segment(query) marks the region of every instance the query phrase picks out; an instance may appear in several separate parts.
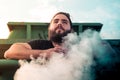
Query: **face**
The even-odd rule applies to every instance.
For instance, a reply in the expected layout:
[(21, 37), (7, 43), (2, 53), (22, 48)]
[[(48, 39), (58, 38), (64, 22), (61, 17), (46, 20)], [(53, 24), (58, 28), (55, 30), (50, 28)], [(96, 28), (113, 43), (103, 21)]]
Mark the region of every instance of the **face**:
[(67, 34), (71, 32), (71, 28), (69, 19), (64, 15), (62, 14), (57, 14), (52, 20), (48, 29), (49, 30), (49, 34), (47, 35), (49, 35), (49, 39), (54, 42), (57, 43), (62, 43), (63, 41), (63, 37), (67, 35)]
[(59, 14), (57, 15), (53, 18), (49, 28), (50, 31), (54, 31), (55, 33), (60, 34), (65, 33), (63, 32), (67, 31), (71, 29), (69, 20), (68, 19), (65, 15), (61, 14)]

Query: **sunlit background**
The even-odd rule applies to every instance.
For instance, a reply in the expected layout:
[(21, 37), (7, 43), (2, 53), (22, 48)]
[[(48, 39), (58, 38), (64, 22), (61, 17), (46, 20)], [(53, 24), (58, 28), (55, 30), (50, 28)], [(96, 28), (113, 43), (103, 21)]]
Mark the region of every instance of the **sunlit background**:
[(75, 22), (86, 22), (99, 22), (103, 24), (103, 25), (102, 29), (100, 33), (102, 38), (109, 39), (120, 39), (120, 0), (0, 0), (0, 38), (7, 38), (9, 34), (9, 31), (7, 25), (8, 22), (50, 22), (51, 19), (54, 14), (59, 11), (63, 11), (67, 12), (71, 14), (72, 21)]

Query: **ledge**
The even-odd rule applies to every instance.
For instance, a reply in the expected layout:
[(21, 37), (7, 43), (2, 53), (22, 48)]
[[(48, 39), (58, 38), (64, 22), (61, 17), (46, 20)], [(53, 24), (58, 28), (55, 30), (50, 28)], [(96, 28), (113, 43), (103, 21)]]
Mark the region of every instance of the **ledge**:
[(0, 59), (0, 72), (5, 71), (11, 70), (15, 70), (20, 67), (19, 66), (18, 60), (12, 60), (4, 59)]

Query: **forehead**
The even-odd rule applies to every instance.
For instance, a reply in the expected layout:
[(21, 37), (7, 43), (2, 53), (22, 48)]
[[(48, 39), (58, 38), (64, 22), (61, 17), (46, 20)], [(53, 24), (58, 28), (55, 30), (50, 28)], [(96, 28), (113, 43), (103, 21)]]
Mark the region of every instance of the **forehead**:
[(69, 19), (63, 14), (57, 14), (53, 19), (53, 20), (57, 19), (61, 19), (69, 21)]

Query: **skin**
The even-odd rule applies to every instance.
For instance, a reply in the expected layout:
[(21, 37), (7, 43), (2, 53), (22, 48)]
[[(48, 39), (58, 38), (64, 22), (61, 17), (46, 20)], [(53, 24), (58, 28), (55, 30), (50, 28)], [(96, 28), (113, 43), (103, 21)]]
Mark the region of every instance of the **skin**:
[[(65, 50), (65, 49), (61, 47), (61, 46), (53, 42), (52, 42), (54, 46), (54, 48), (52, 48), (44, 50), (33, 50), (29, 44), (27, 43), (15, 43), (5, 52), (4, 57), (8, 59), (30, 59), (30, 55), (31, 55), (36, 58), (40, 55), (46, 53), (46, 57), (50, 57), (51, 56), (53, 52), (59, 52), (57, 53), (62, 52), (66, 51)], [(59, 14), (55, 16), (52, 20), (48, 29), (48, 30), (55, 31), (55, 32), (60, 34), (67, 30), (68, 30), (72, 29), (70, 27), (70, 23), (68, 19), (65, 15), (61, 14)]]
[[(62, 34), (61, 33), (65, 32), (66, 30), (70, 30), (71, 28), (70, 28), (70, 24), (69, 23), (70, 23), (68, 19), (65, 15), (62, 14), (60, 14), (54, 17), (50, 25), (49, 30), (54, 31), (55, 30), (56, 33)], [(62, 28), (60, 28), (61, 26)], [(56, 30), (55, 30), (56, 29)]]

